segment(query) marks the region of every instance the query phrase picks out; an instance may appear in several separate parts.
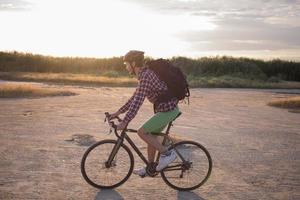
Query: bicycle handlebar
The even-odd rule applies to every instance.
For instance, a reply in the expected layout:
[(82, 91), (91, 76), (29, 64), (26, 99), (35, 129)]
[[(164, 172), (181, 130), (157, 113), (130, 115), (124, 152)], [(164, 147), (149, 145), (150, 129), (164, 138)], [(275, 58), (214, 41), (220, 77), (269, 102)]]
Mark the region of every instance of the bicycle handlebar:
[[(110, 121), (113, 120), (109, 117), (112, 116), (107, 112), (105, 112), (105, 117), (104, 122), (106, 122), (107, 121), (110, 127), (116, 130), (117, 126), (114, 122), (115, 121)], [(121, 119), (119, 117), (115, 117), (119, 120)]]
[[(111, 118), (111, 115), (107, 112), (105, 112), (105, 117), (104, 122), (107, 122), (110, 128), (110, 134), (112, 129), (113, 131), (114, 129), (114, 132), (118, 138), (119, 136), (117, 130), (117, 126), (113, 120), (116, 119), (119, 121), (117, 122), (122, 122), (122, 120), (117, 116), (113, 118)], [(131, 129), (127, 129), (127, 125), (126, 127), (123, 131), (133, 132), (137, 132), (137, 130)]]

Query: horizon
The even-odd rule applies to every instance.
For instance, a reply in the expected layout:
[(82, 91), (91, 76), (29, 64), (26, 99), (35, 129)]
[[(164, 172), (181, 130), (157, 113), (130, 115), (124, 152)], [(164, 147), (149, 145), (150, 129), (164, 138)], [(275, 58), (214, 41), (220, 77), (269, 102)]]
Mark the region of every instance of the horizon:
[(278, 59), (292, 61), (300, 61), (300, 0), (291, 0), (280, 2), (273, 0), (266, 2), (260, 0), (252, 1), (230, 0), (223, 4), (216, 0), (209, 1), (185, 0), (164, 1), (156, 0), (128, 0), (102, 1), (90, 0), (86, 1), (78, 0), (0, 0), (0, 21), (2, 28), (0, 35), (0, 51), (9, 52), (14, 51), (56, 57), (73, 57), (106, 58), (123, 56), (128, 50), (135, 49), (145, 51), (145, 55), (153, 58), (162, 57), (168, 58), (180, 56), (189, 58), (214, 57), (218, 56), (241, 57), (266, 60)]
[[(180, 55), (167, 57), (157, 57), (145, 54), (145, 58), (155, 59), (162, 58), (166, 59), (170, 59), (178, 57), (182, 57), (195, 60), (203, 58), (220, 58), (225, 57), (237, 59), (243, 58), (257, 60), (261, 60), (266, 62), (274, 60), (279, 60), (283, 61), (300, 63), (300, 59), (291, 60), (279, 58), (273, 57), (275, 58), (259, 58), (243, 56), (222, 55), (211, 55), (195, 57), (183, 56)], [(23, 52), (14, 50), (10, 51), (1, 51), (0, 49), (0, 53), (4, 53), (15, 54), (13, 53), (20, 54), (36, 56), (48, 57), (57, 58), (70, 58), (89, 59), (108, 59), (124, 57), (122, 56), (124, 55), (112, 56), (103, 57), (99, 56), (75, 56), (55, 55), (50, 55), (37, 53), (29, 52)]]

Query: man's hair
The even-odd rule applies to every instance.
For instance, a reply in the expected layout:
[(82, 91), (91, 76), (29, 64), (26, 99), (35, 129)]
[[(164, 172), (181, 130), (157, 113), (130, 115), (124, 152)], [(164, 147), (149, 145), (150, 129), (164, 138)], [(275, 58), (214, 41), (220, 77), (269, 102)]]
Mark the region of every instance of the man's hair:
[(123, 58), (124, 61), (127, 62), (131, 63), (134, 62), (136, 63), (136, 67), (142, 67), (144, 64), (144, 53), (145, 52), (136, 50), (132, 50), (125, 54), (125, 56)]

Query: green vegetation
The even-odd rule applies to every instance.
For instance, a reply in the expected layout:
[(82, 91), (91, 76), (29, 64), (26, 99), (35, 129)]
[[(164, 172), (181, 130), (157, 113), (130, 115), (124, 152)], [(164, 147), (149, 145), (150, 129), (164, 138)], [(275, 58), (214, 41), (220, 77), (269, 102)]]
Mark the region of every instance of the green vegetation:
[(36, 86), (35, 86), (28, 84), (23, 85), (19, 84), (13, 84), (9, 83), (11, 84), (1, 84), (0, 87), (0, 98), (14, 98), (33, 97), (39, 97), (58, 96), (66, 96), (75, 95), (75, 93), (68, 91), (56, 89), (48, 88), (43, 88)]
[(300, 96), (296, 96), (298, 97), (283, 98), (285, 99), (276, 100), (269, 102), (268, 105), (273, 106), (284, 108), (300, 109)]
[(283, 89), (300, 88), (300, 82), (283, 81), (281, 80), (277, 82), (266, 81), (258, 79), (251, 79), (232, 76), (226, 75), (222, 75), (224, 76), (215, 77), (211, 76), (197, 77), (188, 77), (190, 87), (197, 87), (218, 88), (259, 88), (263, 89), (264, 88), (266, 89), (279, 88)]
[[(36, 81), (41, 81), (74, 84), (92, 84), (114, 86), (133, 86), (136, 82), (127, 73), (121, 57), (105, 58), (97, 58), (59, 57), (54, 57), (37, 55), (14, 52), (0, 52), (0, 79), (11, 80)], [(187, 76), (191, 87), (228, 87), (261, 88), (300, 88), (300, 63), (298, 62), (277, 60), (267, 61), (246, 58), (220, 57), (204, 57), (197, 59), (193, 59), (182, 57), (173, 57), (170, 60), (174, 65), (180, 67)]]
[(101, 59), (91, 58), (65, 57), (56, 57), (37, 55), (20, 53), (16, 52), (0, 52), (0, 71), (11, 72), (31, 72), (64, 73), (92, 74), (99, 75), (102, 73), (107, 73), (107, 71), (113, 71), (121, 75), (126, 73), (123, 62), (121, 58), (105, 58)]

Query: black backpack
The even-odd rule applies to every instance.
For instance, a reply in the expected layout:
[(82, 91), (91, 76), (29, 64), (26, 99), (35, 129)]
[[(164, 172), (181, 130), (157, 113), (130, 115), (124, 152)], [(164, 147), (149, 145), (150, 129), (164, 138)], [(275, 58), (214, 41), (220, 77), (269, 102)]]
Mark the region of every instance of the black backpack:
[(156, 73), (160, 80), (166, 83), (168, 90), (167, 92), (161, 94), (158, 98), (157, 102), (155, 102), (156, 106), (159, 103), (168, 101), (175, 97), (179, 100), (183, 100), (185, 98), (190, 96), (189, 87), (185, 76), (182, 71), (178, 68), (172, 65), (168, 60), (162, 59), (156, 59), (158, 60), (148, 61), (146, 64), (147, 67)]

